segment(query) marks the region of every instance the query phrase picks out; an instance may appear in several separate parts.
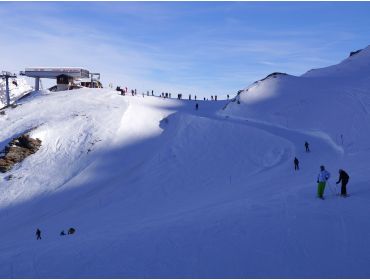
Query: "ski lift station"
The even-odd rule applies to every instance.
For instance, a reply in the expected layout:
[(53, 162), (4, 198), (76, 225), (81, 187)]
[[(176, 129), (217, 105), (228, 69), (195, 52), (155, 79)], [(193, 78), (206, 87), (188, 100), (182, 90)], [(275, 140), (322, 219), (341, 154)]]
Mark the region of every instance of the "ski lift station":
[(29, 77), (35, 78), (35, 91), (40, 89), (40, 78), (56, 79), (56, 86), (52, 87), (51, 90), (58, 91), (73, 89), (84, 87), (100, 88), (103, 86), (100, 82), (100, 73), (91, 73), (87, 70), (82, 68), (74, 67), (39, 67), (35, 68), (26, 68), (25, 71), (19, 74)]

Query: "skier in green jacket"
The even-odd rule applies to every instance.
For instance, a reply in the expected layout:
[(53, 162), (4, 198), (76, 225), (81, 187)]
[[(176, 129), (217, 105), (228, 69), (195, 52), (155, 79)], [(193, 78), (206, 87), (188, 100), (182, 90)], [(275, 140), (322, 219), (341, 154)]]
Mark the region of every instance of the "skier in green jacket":
[(317, 181), (318, 185), (317, 194), (320, 199), (324, 199), (323, 194), (324, 194), (325, 186), (327, 181), (330, 177), (330, 174), (327, 170), (326, 172), (324, 165), (320, 166), (320, 172), (318, 175)]

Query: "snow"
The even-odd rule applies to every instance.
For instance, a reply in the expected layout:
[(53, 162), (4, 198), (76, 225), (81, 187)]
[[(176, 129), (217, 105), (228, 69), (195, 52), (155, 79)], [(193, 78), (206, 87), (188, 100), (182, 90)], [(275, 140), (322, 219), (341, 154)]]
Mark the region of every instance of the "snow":
[[(30, 86), (25, 78), (21, 77), (17, 78), (13, 78), (9, 79), (10, 100), (11, 104), (28, 93), (32, 91), (32, 87)], [(0, 79), (0, 108), (5, 107), (6, 105), (6, 84), (5, 79)], [(13, 83), (14, 80), (16, 84)]]
[[(339, 78), (326, 69), (313, 71), (309, 76), (276, 75), (256, 83), (238, 95), (234, 101), (198, 101), (200, 110), (195, 110), (195, 101), (170, 99), (148, 96), (122, 96), (108, 89), (87, 89), (50, 93), (46, 91), (36, 92), (20, 101), (17, 108), (7, 108), (4, 115), (0, 115), (0, 148), (4, 147), (12, 138), (27, 131), (43, 141), (41, 149), (0, 177), (0, 222), (3, 226), (0, 236), (0, 276), (6, 278), (296, 278), (368, 278), (370, 274), (369, 261), (368, 204), (370, 200), (368, 159), (370, 155), (368, 81), (363, 71), (355, 72), (356, 64), (363, 66), (370, 60), (366, 49), (350, 58), (352, 62), (347, 79)], [(316, 198), (316, 179), (322, 164), (332, 173), (322, 201)], [(350, 174), (349, 198), (341, 198), (335, 194), (340, 188), (335, 185), (340, 167)], [(78, 231), (72, 236), (59, 236), (60, 231), (73, 227)], [(345, 62), (335, 67), (335, 73), (349, 70)], [(300, 171), (293, 171), (293, 157), (300, 159)], [(35, 240), (36, 227), (42, 230), (42, 240)], [(305, 153), (304, 141), (310, 142), (311, 153)], [(11, 174), (13, 179), (5, 180)]]

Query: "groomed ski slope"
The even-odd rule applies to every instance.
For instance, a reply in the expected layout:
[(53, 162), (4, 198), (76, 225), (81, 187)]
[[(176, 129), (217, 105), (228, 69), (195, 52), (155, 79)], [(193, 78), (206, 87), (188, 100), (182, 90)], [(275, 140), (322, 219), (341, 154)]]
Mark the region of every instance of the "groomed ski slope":
[[(6, 116), (0, 116), (0, 130), (1, 148), (14, 136), (32, 129), (31, 136), (40, 138), (43, 142), (40, 150), (9, 172), (1, 175), (0, 198), (0, 222), (3, 229), (0, 233), (0, 278), (17, 278), (222, 278), (369, 278), (370, 242), (368, 213), (370, 198), (368, 161), (370, 149), (356, 149), (356, 143), (349, 147), (333, 138), (330, 131), (285, 125), (262, 118), (253, 118), (230, 111), (226, 101), (199, 101), (199, 111), (195, 110), (195, 101), (136, 96), (121, 96), (116, 92), (103, 89), (83, 89), (74, 91), (53, 93), (40, 92), (26, 99), (15, 109), (6, 109)], [(316, 179), (320, 164), (325, 164), (332, 176), (323, 201), (316, 198)], [(345, 199), (334, 194), (338, 168), (346, 169), (351, 177), (348, 189), (351, 196)], [(72, 226), (78, 231), (74, 236), (59, 236), (60, 231)], [(296, 155), (300, 162), (301, 171), (293, 171), (293, 159)], [(34, 234), (37, 227), (42, 231), (42, 241), (36, 241)], [(363, 116), (352, 103), (347, 103), (348, 109)], [(310, 142), (311, 153), (304, 152), (304, 141)], [(10, 181), (4, 179), (10, 174), (14, 175)], [(282, 94), (280, 98), (291, 101)]]

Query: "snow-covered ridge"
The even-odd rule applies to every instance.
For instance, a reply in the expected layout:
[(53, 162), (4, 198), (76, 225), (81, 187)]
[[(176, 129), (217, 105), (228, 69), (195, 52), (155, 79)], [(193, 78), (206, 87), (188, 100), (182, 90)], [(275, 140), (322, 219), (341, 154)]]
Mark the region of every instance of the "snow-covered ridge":
[(350, 150), (361, 150), (369, 148), (370, 134), (362, 132), (367, 130), (367, 125), (370, 120), (370, 46), (336, 65), (310, 71), (300, 77), (286, 75), (274, 78), (269, 77), (254, 84), (239, 93), (235, 101), (231, 103), (221, 112), (225, 115), (257, 119), (294, 129), (304, 129), (314, 131), (324, 131), (337, 143), (344, 141), (344, 145)]
[(302, 77), (343, 77), (350, 78), (353, 76), (358, 78), (366, 76), (368, 77), (368, 72), (370, 68), (370, 46), (366, 47), (366, 48), (356, 51), (350, 53), (349, 57), (344, 60), (338, 64), (324, 68), (314, 69), (311, 70), (302, 75)]

